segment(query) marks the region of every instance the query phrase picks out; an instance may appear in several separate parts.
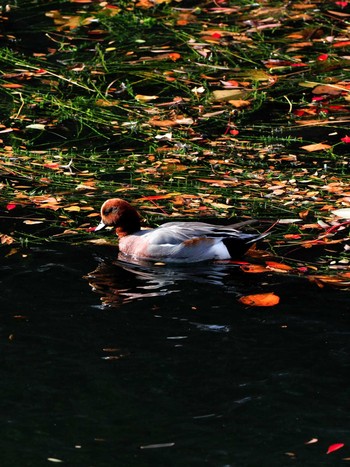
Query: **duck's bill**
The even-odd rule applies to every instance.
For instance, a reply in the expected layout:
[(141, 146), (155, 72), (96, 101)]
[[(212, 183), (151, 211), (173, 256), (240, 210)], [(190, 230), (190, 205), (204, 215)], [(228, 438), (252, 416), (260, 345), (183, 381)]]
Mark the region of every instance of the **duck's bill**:
[(97, 227), (95, 228), (95, 232), (103, 229), (107, 226), (101, 221)]

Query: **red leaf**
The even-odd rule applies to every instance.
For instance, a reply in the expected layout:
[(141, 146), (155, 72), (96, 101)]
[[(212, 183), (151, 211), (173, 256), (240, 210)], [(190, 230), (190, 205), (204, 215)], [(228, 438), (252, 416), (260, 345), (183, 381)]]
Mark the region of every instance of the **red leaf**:
[(6, 209), (9, 211), (14, 209), (18, 206), (14, 203), (9, 203), (8, 205), (7, 203)]
[(333, 45), (333, 47), (345, 47), (350, 45), (350, 41), (348, 40), (346, 41), (335, 42)]
[(328, 59), (328, 54), (322, 54), (318, 56), (317, 59), (319, 61), (324, 61)]
[(327, 454), (329, 454), (340, 449), (344, 447), (344, 443), (337, 443), (333, 444), (328, 447)]
[(229, 134), (230, 132), (230, 134), (235, 136), (239, 134), (239, 131), (235, 129), (231, 129), (233, 130), (230, 130)]
[(335, 2), (339, 7), (344, 8), (348, 5), (348, 1), (337, 1)]
[(341, 138), (341, 141), (345, 143), (350, 143), (350, 136), (346, 135), (345, 137)]
[(216, 32), (212, 34), (212, 37), (216, 39), (220, 39), (222, 37), (220, 33)]

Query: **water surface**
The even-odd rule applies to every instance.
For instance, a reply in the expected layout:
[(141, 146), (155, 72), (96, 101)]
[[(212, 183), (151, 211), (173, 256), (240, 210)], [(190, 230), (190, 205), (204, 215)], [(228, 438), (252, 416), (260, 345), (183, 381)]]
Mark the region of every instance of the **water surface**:
[[(349, 361), (350, 345), (349, 294), (345, 292), (319, 288), (303, 279), (278, 276), (241, 275), (234, 265), (205, 265), (188, 268), (149, 268), (115, 262), (111, 252), (101, 253), (86, 247), (50, 246), (29, 251), (26, 257), (16, 255), (5, 258), (0, 267), (2, 304), (1, 323), (2, 358), (0, 362), (0, 383), (2, 426), (0, 442), (2, 466), (45, 466), (58, 460), (73, 466), (236, 466), (311, 466), (343, 464), (342, 458), (350, 457), (349, 446), (327, 456), (325, 452), (331, 443), (349, 442), (350, 418)], [(272, 309), (248, 309), (236, 301), (240, 294), (273, 291), (281, 297), (281, 303)], [(312, 438), (318, 438), (318, 443), (305, 445)]]

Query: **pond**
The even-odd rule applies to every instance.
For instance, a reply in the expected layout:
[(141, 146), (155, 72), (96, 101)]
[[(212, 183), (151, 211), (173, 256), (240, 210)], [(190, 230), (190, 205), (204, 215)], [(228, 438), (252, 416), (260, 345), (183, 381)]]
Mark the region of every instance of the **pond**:
[[(1, 467), (39, 467), (59, 464), (76, 467), (264, 467), (344, 465), (350, 458), (350, 300), (348, 291), (336, 288), (349, 282), (348, 238), (350, 195), (349, 182), (349, 2), (287, 2), (122, 0), (117, 2), (82, 0), (22, 0), (0, 8), (0, 247), (1, 326), (0, 409), (2, 416)], [(127, 198), (142, 214), (143, 224), (151, 227), (170, 220), (197, 220), (229, 223), (259, 218), (259, 232), (270, 231), (268, 253), (287, 270), (245, 274), (237, 264), (205, 264), (168, 267), (127, 264), (116, 259), (116, 247), (101, 246), (92, 232), (98, 222), (101, 203), (111, 197)], [(278, 305), (270, 307), (247, 307), (238, 300), (242, 296), (272, 292), (281, 298)], [(313, 274), (333, 281), (335, 288), (309, 281)], [(259, 258), (250, 267), (260, 267)]]
[[(108, 248), (51, 244), (6, 257), (0, 266), (2, 298), (1, 328), (2, 356), (0, 365), (2, 429), (0, 444), (2, 466), (45, 466), (54, 463), (76, 466), (187, 466), (238, 467), (299, 465), (311, 466), (344, 464), (343, 458), (349, 458), (350, 402), (349, 380), (350, 326), (348, 293), (316, 286), (305, 279), (282, 275), (244, 275), (232, 264), (202, 265), (179, 268), (134, 266), (115, 261), (115, 251)], [(248, 308), (238, 302), (240, 294), (273, 291), (281, 297), (280, 305), (270, 308)], [(345, 442), (344, 448), (327, 455), (328, 446)]]

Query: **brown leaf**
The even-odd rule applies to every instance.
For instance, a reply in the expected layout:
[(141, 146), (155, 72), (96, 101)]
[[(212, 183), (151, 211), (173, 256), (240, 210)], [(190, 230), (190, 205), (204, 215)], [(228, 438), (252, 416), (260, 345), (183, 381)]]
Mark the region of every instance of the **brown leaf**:
[(340, 95), (342, 93), (342, 89), (334, 85), (317, 85), (312, 91), (312, 93), (318, 95), (325, 94), (329, 95), (336, 96)]

